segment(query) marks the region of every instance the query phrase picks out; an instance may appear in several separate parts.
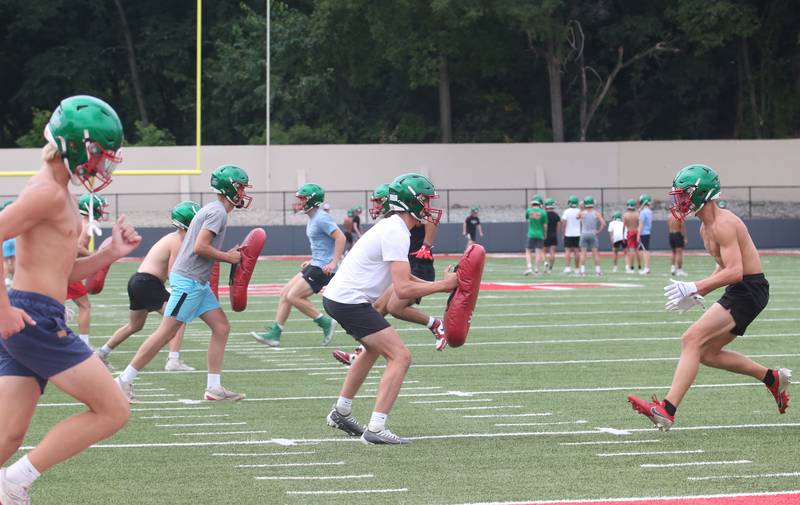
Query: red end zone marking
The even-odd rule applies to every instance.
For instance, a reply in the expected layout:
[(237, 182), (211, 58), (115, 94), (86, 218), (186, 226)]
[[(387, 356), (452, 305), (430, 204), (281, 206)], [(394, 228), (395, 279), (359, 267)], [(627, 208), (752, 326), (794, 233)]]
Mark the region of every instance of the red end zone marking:
[(662, 498), (643, 498), (607, 500), (549, 501), (539, 501), (514, 503), (514, 505), (641, 505), (760, 505), (800, 505), (800, 494), (796, 493), (764, 493), (766, 494), (698, 497)]

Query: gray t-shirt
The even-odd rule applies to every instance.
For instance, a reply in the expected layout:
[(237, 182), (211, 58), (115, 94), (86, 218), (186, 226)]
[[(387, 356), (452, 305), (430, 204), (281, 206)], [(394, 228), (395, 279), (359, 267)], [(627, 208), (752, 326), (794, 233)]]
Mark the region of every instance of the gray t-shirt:
[(581, 219), (581, 236), (593, 236), (599, 231), (598, 226), (598, 220), (596, 212), (592, 210), (584, 213)]
[(200, 282), (208, 283), (214, 260), (202, 257), (194, 252), (194, 246), (201, 230), (206, 229), (216, 234), (210, 243), (213, 247), (221, 250), (224, 239), (228, 215), (224, 205), (217, 200), (202, 207), (194, 217), (186, 234), (173, 266), (172, 272)]

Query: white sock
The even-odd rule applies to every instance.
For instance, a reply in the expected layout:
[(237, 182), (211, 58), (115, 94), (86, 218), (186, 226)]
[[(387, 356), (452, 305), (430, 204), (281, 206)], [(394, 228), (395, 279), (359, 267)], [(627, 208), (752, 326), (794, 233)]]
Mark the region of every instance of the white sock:
[(180, 356), (180, 352), (169, 352), (168, 359), (171, 360), (179, 360)]
[(276, 324), (275, 322), (276, 326), (280, 329), (279, 330), (283, 331), (284, 327), (285, 326), (276, 322)]
[(386, 421), (388, 414), (381, 413), (377, 412), (373, 412), (368, 426), (368, 429), (373, 432), (379, 432), (384, 430)]
[(27, 455), (25, 455), (7, 469), (6, 474), (6, 478), (12, 483), (21, 486), (28, 489), (34, 481), (42, 474), (33, 466), (29, 460)]
[(88, 346), (90, 345), (89, 340), (89, 335), (87, 334), (78, 334), (79, 338)]
[(317, 322), (321, 320), (321, 318), (325, 315), (321, 313), (317, 316), (318, 317), (313, 318), (313, 321)]
[(215, 374), (209, 373), (207, 376), (207, 388), (209, 389), (221, 386), (221, 374)]
[(531, 263), (527, 263), (527, 268), (529, 271), (532, 267), (532, 264)]
[(123, 382), (127, 383), (131, 383), (135, 380), (138, 375), (139, 371), (130, 365), (128, 365), (119, 378)]
[(352, 405), (353, 399), (340, 396), (337, 402), (335, 407), (338, 412), (343, 415), (349, 415), (352, 410)]
[(104, 344), (98, 351), (98, 352), (101, 356), (106, 357), (111, 354), (112, 350), (109, 346)]
[(436, 320), (433, 316), (429, 316), (429, 320), (426, 326), (430, 329), (432, 327)]
[(595, 267), (595, 271), (598, 272), (602, 271), (601, 270), (599, 265), (596, 265)]

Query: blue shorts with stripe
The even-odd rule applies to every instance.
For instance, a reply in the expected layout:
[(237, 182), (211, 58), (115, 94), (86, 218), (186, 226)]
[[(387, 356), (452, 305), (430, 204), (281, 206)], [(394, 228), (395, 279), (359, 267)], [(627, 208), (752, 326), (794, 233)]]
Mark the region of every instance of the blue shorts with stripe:
[(201, 282), (172, 272), (169, 277), (171, 293), (164, 314), (177, 320), (188, 324), (194, 319), (212, 310), (220, 308), (219, 302), (212, 292), (208, 282)]
[(9, 300), (12, 306), (22, 309), (35, 321), (36, 325), (26, 325), (23, 330), (7, 339), (0, 338), (0, 376), (35, 377), (43, 393), (48, 379), (83, 362), (92, 356), (92, 351), (83, 341), (68, 328), (64, 320), (65, 314), (64, 305), (49, 297), (38, 293), (11, 289), (8, 293)]

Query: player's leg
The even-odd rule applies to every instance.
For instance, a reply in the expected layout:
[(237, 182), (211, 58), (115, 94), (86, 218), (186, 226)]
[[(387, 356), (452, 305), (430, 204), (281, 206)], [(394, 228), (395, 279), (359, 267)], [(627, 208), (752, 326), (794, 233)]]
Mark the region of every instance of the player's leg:
[(91, 318), (91, 303), (87, 294), (73, 300), (79, 310), (78, 318), (79, 336), (87, 345), (90, 345), (89, 341)]
[(425, 326), (427, 326), (431, 317), (421, 310), (413, 306), (415, 301), (412, 299), (401, 299), (397, 297), (396, 293), (392, 292), (387, 305), (388, 313), (399, 319)]
[[(293, 282), (289, 288), (285, 298), (291, 306), (296, 308), (305, 315), (315, 321), (321, 314), (321, 313), (308, 298), (315, 293), (307, 281), (301, 276), (298, 280)], [(284, 324), (285, 320), (279, 323)]]
[(16, 376), (0, 376), (0, 405), (4, 414), (0, 417), (0, 466), (4, 465), (20, 447), (23, 441), (41, 394), (41, 386), (34, 377)]
[(548, 249), (549, 249), (548, 254), (549, 258), (548, 259), (549, 266), (549, 270), (552, 271), (555, 259), (556, 253), (556, 247), (555, 245), (551, 245)]
[(532, 267), (531, 250), (528, 246), (525, 250), (525, 255), (527, 267), (525, 271), (524, 270), (524, 275), (529, 275), (533, 273)]
[(578, 264), (580, 274), (585, 274), (585, 270), (586, 258), (587, 248), (583, 245), (580, 249), (579, 266)]
[(96, 350), (96, 354), (111, 371), (112, 368), (109, 362), (109, 357), (113, 350), (132, 335), (138, 332), (143, 328), (148, 316), (148, 310), (129, 310), (129, 321), (123, 326), (117, 329), (107, 342), (101, 347)]
[(565, 245), (564, 249), (565, 261), (565, 267), (563, 271), (565, 273), (569, 273), (571, 270), (571, 262), (572, 248), (567, 245), (567, 238), (565, 238)]
[(53, 376), (48, 380), (61, 390), (87, 406), (89, 410), (65, 419), (52, 428), (38, 445), (28, 455), (30, 461), (39, 472), (43, 472), (55, 465), (72, 457), (99, 441), (109, 437), (118, 431), (126, 424), (129, 417), (129, 408), (128, 403), (100, 360), (91, 357), (78, 365)]
[(601, 272), (600, 259), (598, 248), (596, 246), (596, 242), (595, 245), (592, 249), (593, 261), (594, 261), (595, 271), (598, 276)]
[(680, 247), (676, 249), (676, 261), (677, 269), (676, 273), (679, 275), (686, 275), (683, 269), (683, 264), (684, 248)]
[(274, 347), (279, 347), (282, 331), (292, 309), (292, 305), (289, 300), (288, 296), (292, 286), (298, 283), (304, 283), (301, 273), (297, 273), (281, 290), (275, 321), (271, 326), (264, 326), (266, 331), (260, 332), (254, 331), (250, 334), (259, 342)]
[(330, 344), (336, 328), (336, 321), (316, 309), (314, 305), (309, 299), (310, 296), (320, 291), (329, 281), (331, 277), (324, 273), (321, 268), (314, 266), (308, 266), (303, 270), (301, 278), (290, 287), (287, 297), (290, 303), (304, 314), (313, 320), (320, 328), (323, 334), (322, 344), (326, 346)]
[(197, 369), (188, 365), (180, 358), (180, 353), (183, 339), (186, 328), (185, 324), (179, 327), (174, 336), (169, 342), (168, 346), (169, 352), (167, 361), (165, 365), (165, 371), (193, 371)]
[(228, 318), (218, 304), (214, 309), (203, 312), (200, 317), (208, 326), (211, 331), (211, 337), (209, 342), (207, 362), (208, 366), (207, 387), (205, 393), (206, 400), (215, 400), (238, 401), (245, 398), (244, 394), (236, 393), (223, 387), (221, 383), (221, 373), (223, 365), (225, 351), (230, 331), (230, 324)]
[(541, 243), (538, 243), (534, 250), (535, 257), (534, 264), (534, 272), (538, 274), (540, 266), (542, 263), (544, 256), (542, 249)]
[(384, 316), (389, 313), (388, 307), (388, 303), (394, 293), (394, 289), (393, 286), (389, 286), (379, 298), (373, 303), (373, 307), (380, 315)]

